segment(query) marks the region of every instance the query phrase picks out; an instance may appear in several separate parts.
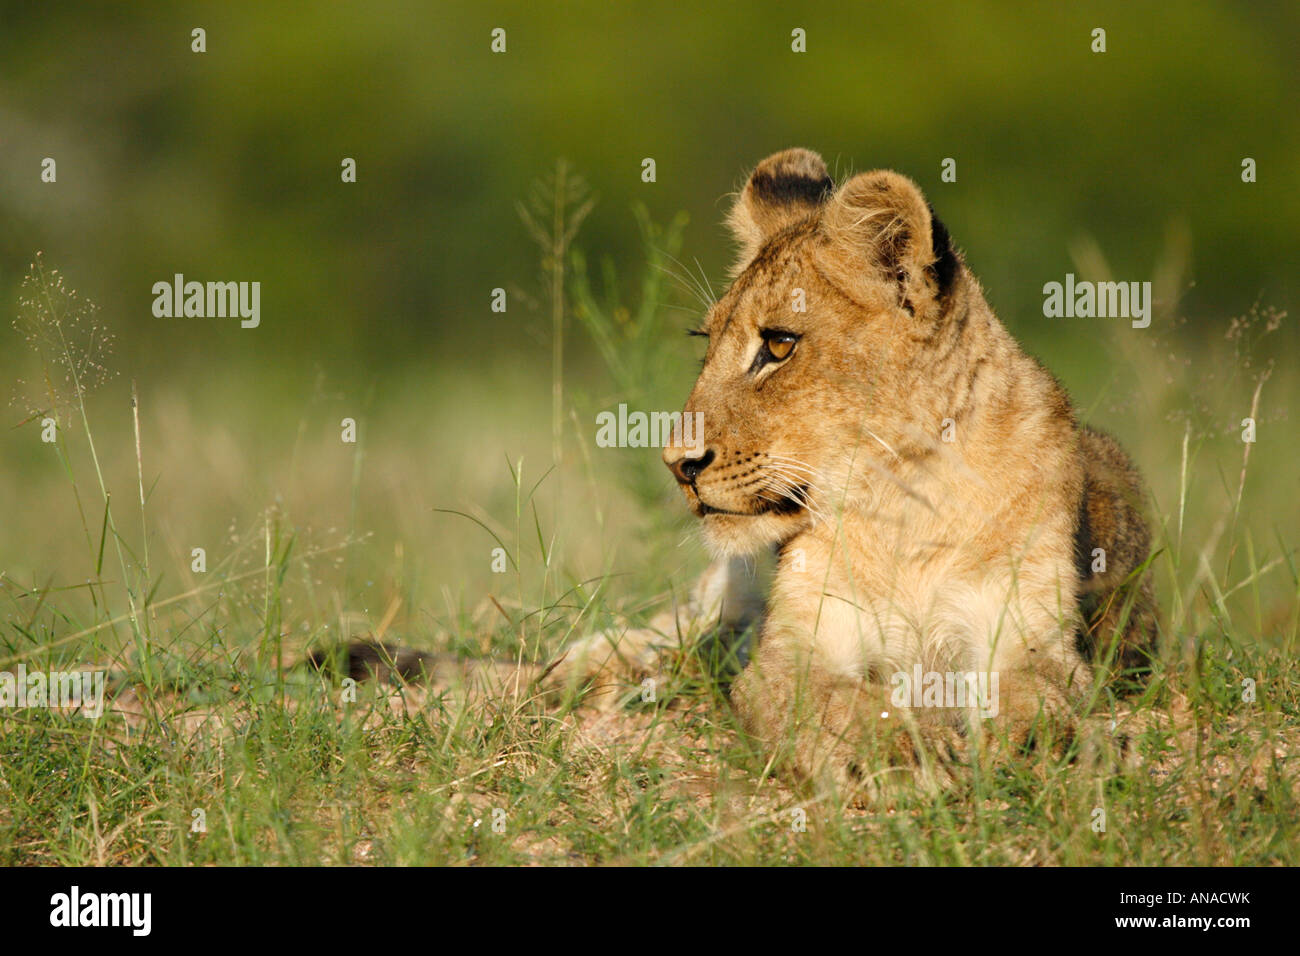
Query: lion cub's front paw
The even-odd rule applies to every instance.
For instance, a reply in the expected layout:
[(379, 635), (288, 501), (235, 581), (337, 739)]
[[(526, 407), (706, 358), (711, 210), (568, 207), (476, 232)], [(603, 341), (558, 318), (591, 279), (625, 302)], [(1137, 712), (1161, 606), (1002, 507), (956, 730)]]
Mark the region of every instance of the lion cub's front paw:
[(894, 804), (904, 793), (918, 791), (936, 793), (953, 786), (957, 779), (956, 770), (965, 751), (965, 740), (954, 727), (945, 728), (923, 722), (912, 727), (878, 727), (871, 739), (849, 745), (839, 732), (823, 726), (804, 727), (794, 732), (789, 766), (795, 777), (810, 785), (816, 794), (836, 793), (850, 805), (877, 808)]
[(1079, 760), (1085, 766), (1100, 772), (1131, 771), (1139, 768), (1143, 761), (1139, 744), (1142, 737), (1150, 732), (1157, 735), (1170, 732), (1170, 721), (1162, 715), (1151, 711), (1141, 711), (1134, 713), (1120, 713), (1113, 716), (1099, 715), (1089, 717), (1081, 722), (1078, 730)]
[(893, 707), (887, 689), (860, 681), (807, 675), (799, 689), (786, 688), (779, 680), (773, 685), (747, 670), (733, 686), (732, 699), (745, 728), (769, 747), (777, 763), (820, 795), (834, 792), (855, 805), (874, 805), (891, 802), (904, 790), (918, 787), (931, 793), (953, 785), (957, 768), (967, 760), (968, 738), (947, 713)]
[(809, 780), (819, 791), (830, 787), (855, 806), (878, 806), (893, 803), (905, 792), (915, 790), (933, 794), (951, 787), (957, 782), (957, 769), (967, 760), (967, 738), (957, 727), (928, 714), (918, 720), (908, 711), (885, 711), (853, 728), (837, 728), (819, 724), (796, 733), (794, 748), (795, 772)]

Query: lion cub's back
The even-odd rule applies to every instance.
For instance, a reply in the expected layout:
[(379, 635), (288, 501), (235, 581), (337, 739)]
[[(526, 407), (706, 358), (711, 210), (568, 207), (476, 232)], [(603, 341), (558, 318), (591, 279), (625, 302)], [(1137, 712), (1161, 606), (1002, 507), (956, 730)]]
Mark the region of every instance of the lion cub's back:
[(1146, 489), (1139, 472), (1118, 442), (1107, 434), (1089, 427), (1080, 428), (1080, 450), (1084, 468), (1084, 488), (1075, 540), (1076, 563), (1081, 581), (1080, 603), (1085, 625), (1083, 640), (1089, 651), (1104, 655), (1118, 636), (1115, 664), (1122, 668), (1140, 667), (1154, 650), (1157, 628), (1153, 587), (1149, 571), (1134, 574), (1150, 554), (1150, 533), (1145, 516)]

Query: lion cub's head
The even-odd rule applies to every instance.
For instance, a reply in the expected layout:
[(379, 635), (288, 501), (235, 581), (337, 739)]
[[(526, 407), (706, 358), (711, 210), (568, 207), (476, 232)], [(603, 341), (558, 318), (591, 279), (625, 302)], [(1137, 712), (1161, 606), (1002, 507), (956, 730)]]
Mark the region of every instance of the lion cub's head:
[(891, 171), (858, 174), (836, 189), (820, 156), (799, 148), (776, 154), (757, 165), (732, 209), (729, 223), (741, 245), (734, 283), (709, 312), (701, 333), (709, 338), (703, 368), (684, 410), (701, 416), (703, 440), (667, 446), (663, 457), (705, 525), (706, 539), (720, 553), (746, 553), (784, 540), (830, 515), (855, 487), (922, 440), (920, 418), (929, 414), (912, 406), (926, 357), (964, 303), (970, 280), (944, 229), (913, 182)]

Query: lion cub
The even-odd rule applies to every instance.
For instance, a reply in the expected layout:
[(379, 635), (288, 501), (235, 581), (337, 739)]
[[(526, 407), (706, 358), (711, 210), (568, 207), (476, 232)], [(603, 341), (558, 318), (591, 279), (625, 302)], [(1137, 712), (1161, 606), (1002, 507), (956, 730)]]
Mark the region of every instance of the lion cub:
[[(775, 154), (757, 165), (728, 217), (741, 248), (733, 284), (707, 314), (705, 363), (684, 410), (702, 414), (703, 442), (667, 446), (663, 455), (717, 558), (687, 607), (644, 630), (589, 639), (566, 665), (569, 680), (620, 670), (653, 674), (655, 650), (678, 632), (719, 622), (737, 632), (762, 612), (756, 647), (730, 693), (741, 722), (794, 776), (854, 791), (871, 790), (893, 770), (938, 782), (973, 742), (1007, 740), (1017, 745), (1070, 731), (1093, 687), (1094, 669), (1139, 667), (1155, 644), (1155, 621), (1141, 480), (1114, 440), (1077, 422), (1068, 396), (1052, 375), (1021, 350), (990, 309), (977, 282), (915, 183), (894, 171), (857, 174), (836, 189), (820, 156), (798, 148)], [(750, 590), (744, 557), (773, 546), (778, 560), (765, 611)]]

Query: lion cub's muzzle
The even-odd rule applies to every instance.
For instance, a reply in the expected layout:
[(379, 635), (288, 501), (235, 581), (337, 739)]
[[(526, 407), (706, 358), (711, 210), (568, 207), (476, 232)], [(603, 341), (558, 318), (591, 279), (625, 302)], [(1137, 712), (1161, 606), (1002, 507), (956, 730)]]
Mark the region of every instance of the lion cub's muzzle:
[(768, 454), (757, 452), (743, 456), (720, 455), (713, 447), (700, 450), (670, 445), (663, 451), (664, 462), (682, 488), (693, 511), (701, 518), (711, 515), (749, 516), (798, 514), (808, 506), (809, 485), (795, 480), (769, 460)]

